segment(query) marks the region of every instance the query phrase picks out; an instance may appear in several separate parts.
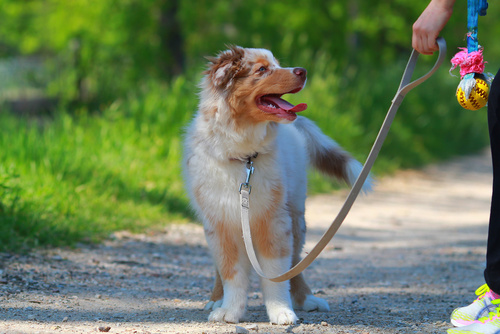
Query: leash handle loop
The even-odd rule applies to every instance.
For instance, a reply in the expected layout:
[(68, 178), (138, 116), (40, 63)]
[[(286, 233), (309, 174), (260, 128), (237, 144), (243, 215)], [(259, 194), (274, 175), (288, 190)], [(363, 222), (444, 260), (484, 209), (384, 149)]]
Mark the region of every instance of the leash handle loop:
[(350, 210), (361, 190), (363, 185), (367, 178), (384, 142), (397, 111), (405, 96), (409, 91), (422, 83), (426, 80), (438, 69), (445, 59), (446, 49), (446, 43), (444, 39), (440, 37), (436, 40), (439, 47), (438, 58), (429, 72), (423, 76), (411, 82), (411, 78), (416, 65), (419, 54), (417, 51), (413, 50), (410, 57), (404, 72), (397, 92), (394, 98), (376, 139), (364, 165), (358, 177), (337, 216), (316, 245), (303, 259), (288, 271), (276, 277), (269, 277), (263, 271), (260, 265), (253, 247), (249, 222), (249, 192), (245, 187), (240, 191), (241, 203), (241, 212), (243, 236), (248, 256), (251, 263), (258, 275), (274, 282), (281, 282), (290, 279), (299, 274), (311, 264), (326, 246), (337, 232)]
[(425, 81), (431, 76), (432, 76), (445, 60), (446, 52), (447, 49), (446, 42), (443, 37), (438, 37), (436, 41), (439, 48), (439, 52), (438, 57), (434, 65), (431, 70), (421, 77), (417, 79), (412, 82), (410, 82), (414, 69), (416, 65), (419, 54), (416, 50), (412, 50), (412, 52), (406, 68), (405, 69), (396, 97), (400, 95), (403, 97), (412, 89), (419, 85)]

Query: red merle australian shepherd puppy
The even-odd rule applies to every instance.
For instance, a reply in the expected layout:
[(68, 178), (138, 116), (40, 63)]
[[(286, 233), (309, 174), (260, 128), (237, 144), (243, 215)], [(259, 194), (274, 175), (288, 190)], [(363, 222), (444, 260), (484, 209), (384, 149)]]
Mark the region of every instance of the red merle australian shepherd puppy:
[[(203, 223), (207, 241), (216, 266), (215, 287), (206, 308), (210, 310), (209, 320), (237, 323), (245, 314), (251, 266), (244, 247), (240, 220), (239, 185), (246, 180), (246, 160), (258, 154), (253, 160), (256, 173), (252, 176), (250, 223), (254, 246), (263, 269), (267, 274), (276, 276), (288, 270), (299, 261), (305, 237), (306, 171), (309, 163), (323, 172), (352, 184), (362, 166), (321, 131), (313, 122), (296, 114), (307, 109), (307, 104), (293, 105), (281, 98), (283, 94), (297, 93), (305, 86), (307, 74), (305, 68), (282, 68), (269, 50), (243, 48), (235, 46), (211, 59), (201, 85), (199, 109), (186, 134), (183, 166), (186, 184), (193, 206)], [(276, 283), (263, 278), (261, 282), (266, 308), (271, 324), (294, 324), (298, 319), (293, 309), (328, 311), (330, 307), (326, 301), (314, 296), (301, 274), (288, 281)]]

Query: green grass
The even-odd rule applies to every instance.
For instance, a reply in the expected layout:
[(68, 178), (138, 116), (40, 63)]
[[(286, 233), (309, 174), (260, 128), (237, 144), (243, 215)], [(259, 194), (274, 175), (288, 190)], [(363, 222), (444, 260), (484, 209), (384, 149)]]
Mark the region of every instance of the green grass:
[[(135, 92), (105, 107), (99, 112), (84, 109), (56, 111), (52, 118), (22, 119), (0, 111), (0, 251), (21, 251), (42, 246), (72, 245), (78, 242), (93, 242), (100, 241), (114, 231), (125, 229), (136, 231), (160, 227), (174, 221), (184, 221), (191, 216), (181, 177), (182, 129), (191, 118), (197, 104), (196, 80), (180, 77), (169, 85), (151, 83), (137, 88)], [(419, 166), (455, 155), (469, 153), (487, 145), (485, 110), (474, 112), (462, 110), (457, 104), (454, 96), (457, 80), (449, 77), (445, 70), (440, 72), (422, 86), (409, 93), (402, 105), (375, 168), (377, 174), (390, 173), (398, 169)], [(310, 69), (310, 77), (307, 89), (289, 99), (296, 102), (307, 102), (310, 108), (302, 114), (317, 121), (321, 128), (360, 160), (364, 161), (397, 88), (404, 64), (396, 64), (393, 69), (378, 72), (320, 67), (324, 62), (318, 60), (316, 68)], [(329, 191), (335, 188), (335, 184), (312, 172), (310, 179), (311, 192)]]
[(106, 109), (102, 115), (90, 115), (84, 110), (77, 111), (75, 117), (59, 111), (53, 120), (28, 120), (16, 118), (4, 113), (0, 115), (0, 249), (24, 249), (40, 245), (58, 245), (71, 244), (77, 241), (96, 241), (119, 229), (140, 230), (182, 220), (189, 216), (188, 204), (183, 191), (179, 162), (182, 152), (180, 133), (182, 126), (190, 119), (190, 110), (194, 110), (197, 102), (192, 98), (187, 99), (185, 90), (191, 86), (180, 79), (170, 87), (156, 85), (144, 87), (139, 94), (117, 102)]

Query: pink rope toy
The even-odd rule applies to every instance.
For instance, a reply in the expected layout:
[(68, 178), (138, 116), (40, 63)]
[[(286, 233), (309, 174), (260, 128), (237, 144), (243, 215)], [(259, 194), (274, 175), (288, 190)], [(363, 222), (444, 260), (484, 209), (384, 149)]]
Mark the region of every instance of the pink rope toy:
[(464, 47), (465, 48), (458, 48), (463, 51), (459, 51), (451, 60), (452, 66), (450, 72), (458, 66), (460, 69), (460, 73), (461, 79), (466, 75), (470, 73), (478, 73), (480, 74), (484, 72), (485, 64), (486, 63), (483, 59), (483, 50), (482, 48), (477, 51), (474, 51), (470, 53), (466, 50), (468, 49)]
[(488, 100), (491, 77), (489, 74), (484, 75), (485, 64), (483, 57), (483, 51), (478, 42), (478, 17), (486, 15), (488, 4), (488, 0), (467, 0), (467, 48), (462, 48), (451, 60), (452, 66), (449, 73), (457, 67), (460, 67), (460, 72), (461, 80), (457, 88), (456, 95), (459, 104), (466, 109), (471, 110), (477, 110), (485, 106)]
[(459, 67), (460, 71), (461, 80), (458, 86), (456, 94), (459, 104), (466, 109), (472, 110), (476, 110), (484, 107), (487, 103), (489, 92), (489, 78), (483, 74), (486, 62), (483, 59), (483, 49), (479, 48), (475, 51), (468, 52), (468, 48), (459, 48), (460, 50), (451, 60), (452, 65), (450, 72)]

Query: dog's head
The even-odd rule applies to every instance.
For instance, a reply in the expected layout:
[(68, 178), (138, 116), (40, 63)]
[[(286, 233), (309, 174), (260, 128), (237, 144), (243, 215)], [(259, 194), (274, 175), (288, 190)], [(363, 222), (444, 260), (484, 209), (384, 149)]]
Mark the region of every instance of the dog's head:
[(263, 49), (251, 49), (234, 46), (227, 50), (220, 53), (217, 57), (209, 58), (210, 63), (205, 78), (203, 88), (215, 93), (228, 106), (233, 118), (238, 122), (257, 123), (269, 121), (289, 123), (297, 118), (296, 113), (306, 109), (307, 105), (303, 103), (294, 105), (282, 99), (282, 95), (297, 93), (305, 86), (307, 71), (302, 68), (281, 68), (278, 62), (270, 51)]

